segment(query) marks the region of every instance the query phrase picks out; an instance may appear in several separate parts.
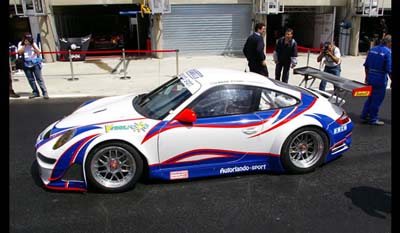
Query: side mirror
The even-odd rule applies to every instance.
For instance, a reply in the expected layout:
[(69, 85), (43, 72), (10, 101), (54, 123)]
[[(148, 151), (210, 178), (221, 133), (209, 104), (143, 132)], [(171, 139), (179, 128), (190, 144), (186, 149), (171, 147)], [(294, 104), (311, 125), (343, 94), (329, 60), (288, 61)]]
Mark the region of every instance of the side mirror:
[(191, 109), (187, 108), (186, 108), (175, 117), (175, 120), (185, 123), (192, 123), (196, 121), (197, 119), (196, 113)]

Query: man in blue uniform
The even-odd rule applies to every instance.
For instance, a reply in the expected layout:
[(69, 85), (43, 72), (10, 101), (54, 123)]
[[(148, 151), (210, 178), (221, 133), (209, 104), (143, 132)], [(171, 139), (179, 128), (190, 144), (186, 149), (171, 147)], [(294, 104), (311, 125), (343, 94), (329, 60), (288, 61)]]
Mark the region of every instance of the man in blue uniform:
[(248, 61), (248, 65), (251, 72), (255, 72), (268, 77), (268, 72), (265, 53), (264, 54), (265, 44), (263, 38), (263, 34), (265, 34), (266, 28), (265, 23), (255, 23), (255, 30), (253, 34), (248, 37), (244, 46), (243, 52)]
[(380, 45), (371, 48), (364, 63), (366, 76), (365, 81), (367, 84), (372, 86), (372, 94), (368, 98), (364, 105), (362, 112), (360, 117), (363, 122), (368, 123), (372, 125), (384, 125), (384, 122), (379, 120), (378, 113), (380, 106), (383, 101), (385, 96), (388, 78), (392, 79), (392, 59), (391, 54), (392, 38), (390, 34), (386, 34)]

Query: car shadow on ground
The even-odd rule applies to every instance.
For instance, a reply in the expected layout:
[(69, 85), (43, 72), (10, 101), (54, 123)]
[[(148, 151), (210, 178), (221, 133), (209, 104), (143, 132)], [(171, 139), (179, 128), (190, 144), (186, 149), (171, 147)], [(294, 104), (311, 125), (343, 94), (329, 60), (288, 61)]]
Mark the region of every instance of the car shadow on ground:
[[(297, 175), (295, 176), (306, 175), (315, 171), (311, 171), (306, 173), (297, 174), (299, 173), (282, 172), (274, 171), (254, 171), (228, 174), (212, 176), (202, 177), (198, 177), (186, 179), (171, 180), (155, 179), (151, 179), (148, 174), (146, 169), (143, 174), (139, 179), (137, 183), (147, 186), (147, 185), (168, 184), (174, 184), (206, 181), (213, 180), (217, 181), (227, 179), (237, 179), (243, 176), (249, 177), (262, 175), (275, 176), (286, 176)], [(47, 192), (56, 193), (64, 193), (66, 190), (56, 190), (46, 189), (46, 188), (40, 178), (39, 169), (38, 164), (36, 159), (31, 163), (30, 173), (33, 180), (36, 186), (41, 188)], [(86, 191), (67, 191), (73, 193), (105, 193), (95, 189), (90, 189)], [(135, 186), (131, 189), (124, 192), (129, 192), (135, 189)], [(322, 164), (318, 169), (322, 169), (325, 164)], [(332, 160), (338, 160), (342, 156), (340, 156)], [(77, 169), (72, 172), (77, 173)]]
[[(360, 118), (360, 114), (351, 113), (347, 113), (348, 115), (354, 123), (364, 125), (368, 125), (368, 123), (363, 122)], [(390, 126), (392, 125), (392, 121), (393, 120), (389, 119), (383, 117), (378, 119), (382, 121), (386, 124), (384, 125), (390, 125)]]
[[(195, 177), (186, 179), (168, 180), (158, 179), (154, 178), (154, 179), (149, 178), (147, 174), (143, 175), (140, 179), (139, 181), (141, 184), (148, 185), (160, 184), (185, 183), (197, 182), (215, 180), (215, 181), (227, 179), (233, 179), (243, 177), (249, 177), (262, 175), (275, 176), (282, 176), (299, 175), (303, 175), (301, 174), (294, 174), (282, 172), (270, 171), (248, 171), (250, 172), (245, 172), (228, 174), (200, 177)], [(306, 172), (304, 175), (307, 174)]]
[(356, 206), (360, 208), (369, 215), (375, 217), (383, 219), (387, 218), (387, 215), (391, 214), (392, 193), (385, 191), (381, 189), (367, 186), (360, 186), (358, 187), (353, 187), (349, 192), (345, 192), (344, 195), (352, 200), (352, 203)]

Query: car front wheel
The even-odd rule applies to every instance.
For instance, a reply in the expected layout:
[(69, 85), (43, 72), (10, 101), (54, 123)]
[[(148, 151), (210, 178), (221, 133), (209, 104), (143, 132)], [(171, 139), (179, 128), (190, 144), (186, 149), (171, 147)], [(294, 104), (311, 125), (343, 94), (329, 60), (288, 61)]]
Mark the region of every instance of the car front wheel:
[(119, 142), (114, 142), (112, 143), (107, 143), (93, 150), (88, 156), (85, 166), (86, 175), (90, 186), (104, 192), (121, 192), (126, 191), (132, 188), (143, 173), (143, 161), (136, 150), (130, 146)]
[(296, 173), (304, 173), (312, 171), (317, 167), (322, 164), (326, 157), (329, 150), (328, 138), (325, 133), (321, 130), (317, 128), (313, 127), (306, 127), (297, 130), (288, 137), (284, 143), (282, 148), (281, 155), (281, 160), (283, 165), (288, 171)]

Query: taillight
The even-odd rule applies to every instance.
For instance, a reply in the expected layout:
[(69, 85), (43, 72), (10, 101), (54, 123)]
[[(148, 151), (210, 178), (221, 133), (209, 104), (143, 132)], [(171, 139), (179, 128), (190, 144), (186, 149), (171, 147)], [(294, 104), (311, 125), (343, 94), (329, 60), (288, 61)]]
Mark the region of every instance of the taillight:
[(346, 112), (344, 110), (342, 114), (336, 121), (338, 124), (345, 124), (350, 121), (350, 119)]

